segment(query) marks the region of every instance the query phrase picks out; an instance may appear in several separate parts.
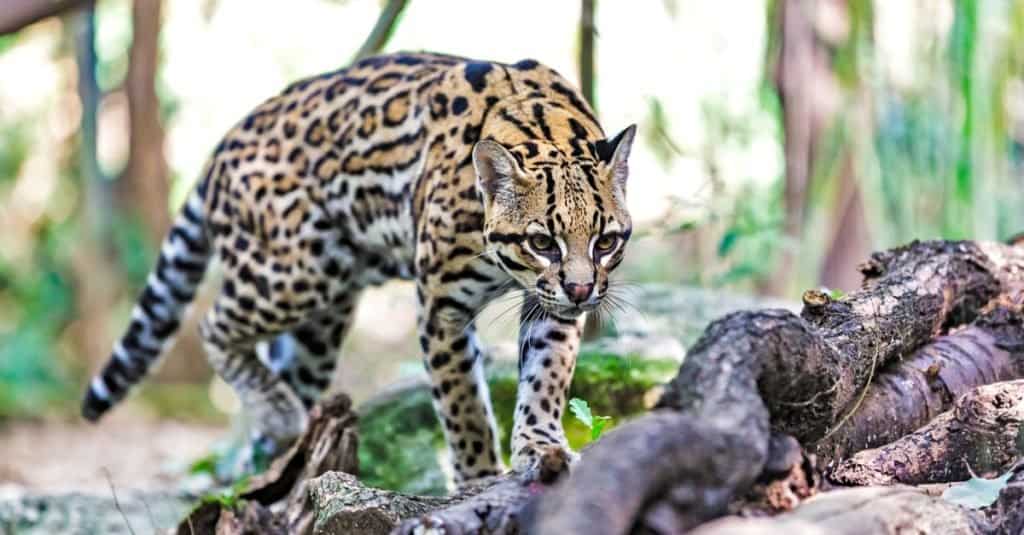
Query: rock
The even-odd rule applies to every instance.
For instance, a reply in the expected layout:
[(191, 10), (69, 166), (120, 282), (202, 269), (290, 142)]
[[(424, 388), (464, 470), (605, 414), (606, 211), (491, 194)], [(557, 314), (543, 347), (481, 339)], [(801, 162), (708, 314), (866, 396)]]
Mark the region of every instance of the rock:
[(76, 493), (32, 496), (24, 494), (0, 501), (0, 532), (23, 535), (71, 535), (155, 533), (172, 528), (193, 505), (193, 501), (171, 493), (143, 492), (118, 489), (116, 505), (113, 496), (95, 496)]

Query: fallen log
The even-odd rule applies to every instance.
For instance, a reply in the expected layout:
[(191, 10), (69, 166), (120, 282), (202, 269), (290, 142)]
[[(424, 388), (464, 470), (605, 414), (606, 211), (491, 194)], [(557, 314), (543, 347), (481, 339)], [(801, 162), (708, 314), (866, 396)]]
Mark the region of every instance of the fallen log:
[(820, 292), (807, 292), (801, 318), (784, 311), (740, 312), (712, 323), (692, 349), (659, 403), (662, 412), (627, 424), (595, 445), (569, 479), (551, 491), (540, 503), (530, 527), (534, 533), (626, 533), (644, 516), (644, 510), (662, 510), (661, 519), (680, 531), (722, 514), (731, 498), (749, 487), (765, 465), (770, 429), (793, 435), (804, 444), (814, 444), (838, 423), (877, 368), (915, 350), (947, 327), (975, 319), (980, 308), (1024, 273), (1024, 251), (1001, 245), (964, 242), (918, 242), (873, 256), (864, 270), (868, 284), (838, 301)]
[[(584, 452), (581, 463), (552, 487), (506, 475), (478, 493), (457, 496), (455, 501), (434, 501), (364, 490), (354, 494), (320, 493), (343, 501), (342, 512), (361, 522), (334, 526), (376, 526), (381, 529), (410, 514), (419, 516), (400, 525), (398, 532), (495, 533), (624, 533), (636, 529), (664, 532), (684, 531), (727, 512), (729, 504), (763, 476), (787, 465), (773, 457), (772, 438), (788, 433), (809, 446), (820, 440), (840, 423), (858, 401), (865, 384), (886, 364), (908, 355), (951, 327), (976, 319), (982, 306), (1004, 290), (1024, 280), (1024, 251), (999, 245), (964, 242), (918, 242), (873, 256), (865, 268), (866, 286), (838, 300), (819, 292), (807, 292), (800, 317), (782, 309), (733, 313), (712, 323), (693, 347), (653, 413), (618, 427)], [(547, 473), (558, 474), (557, 461)]]
[(1024, 455), (1024, 379), (977, 387), (956, 400), (953, 409), (939, 416), (917, 431), (882, 447), (862, 451), (839, 463), (828, 474), (829, 479), (838, 484), (852, 486), (937, 483), (969, 479), (973, 474), (1005, 469)]
[(919, 428), (950, 408), (954, 400), (977, 386), (1024, 377), (1024, 316), (1018, 303), (996, 300), (970, 325), (938, 338), (909, 357), (893, 363), (878, 372), (863, 398), (843, 424), (815, 445), (814, 452), (822, 466), (856, 452), (890, 443)]

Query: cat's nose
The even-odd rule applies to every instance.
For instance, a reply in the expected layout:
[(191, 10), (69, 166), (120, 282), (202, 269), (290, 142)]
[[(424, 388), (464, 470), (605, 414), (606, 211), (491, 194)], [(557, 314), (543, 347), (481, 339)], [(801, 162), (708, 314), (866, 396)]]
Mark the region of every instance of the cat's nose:
[(567, 282), (563, 284), (564, 290), (569, 299), (576, 304), (582, 303), (588, 299), (592, 291), (594, 286), (592, 283), (579, 284), (577, 283)]

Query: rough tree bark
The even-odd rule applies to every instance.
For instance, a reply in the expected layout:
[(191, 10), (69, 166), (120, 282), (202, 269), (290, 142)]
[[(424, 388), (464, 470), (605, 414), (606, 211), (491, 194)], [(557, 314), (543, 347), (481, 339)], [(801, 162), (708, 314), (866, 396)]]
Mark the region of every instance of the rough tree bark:
[(942, 414), (917, 431), (879, 448), (864, 450), (841, 462), (827, 476), (837, 484), (855, 486), (936, 483), (969, 479), (975, 473), (983, 473), (993, 470), (1004, 470), (1024, 453), (1022, 441), (1024, 426), (1024, 379), (981, 386), (974, 389), (957, 399), (952, 410)]
[[(269, 470), (252, 481), (240, 498), (246, 502), (241, 511), (230, 510), (218, 502), (207, 503), (197, 509), (179, 524), (177, 535), (255, 535), (285, 533), (296, 535), (307, 535), (311, 533), (315, 519), (308, 484), (326, 472), (343, 472), (353, 474), (358, 472), (356, 417), (351, 410), (351, 401), (345, 394), (337, 394), (319, 403), (311, 412), (308, 428), (287, 453), (273, 463)], [(284, 513), (270, 516), (266, 508), (278, 502), (285, 503)]]
[(827, 465), (832, 459), (842, 459), (856, 452), (890, 443), (919, 428), (950, 408), (955, 399), (975, 387), (1024, 376), (1024, 316), (1019, 305), (1011, 302), (994, 306), (970, 325), (938, 339), (902, 361), (879, 372), (854, 413), (832, 434), (817, 443), (814, 450), (821, 466)]

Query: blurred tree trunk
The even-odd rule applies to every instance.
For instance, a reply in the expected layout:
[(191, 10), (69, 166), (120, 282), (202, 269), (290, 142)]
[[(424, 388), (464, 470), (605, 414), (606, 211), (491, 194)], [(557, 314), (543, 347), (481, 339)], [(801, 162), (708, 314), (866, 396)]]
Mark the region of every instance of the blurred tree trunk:
[[(762, 292), (778, 295), (789, 293), (797, 270), (797, 260), (804, 252), (799, 248), (805, 237), (805, 225), (808, 218), (809, 190), (820, 167), (823, 141), (850, 103), (856, 100), (856, 89), (850, 93), (845, 90), (836, 71), (837, 48), (851, 45), (851, 3), (862, 0), (775, 0), (771, 17), (778, 45), (772, 58), (774, 85), (781, 104), (785, 162), (784, 213), (784, 239), (780, 261), (775, 272), (761, 287)], [(859, 279), (853, 266), (870, 251), (867, 228), (857, 177), (857, 165), (850, 144), (844, 142), (837, 160), (838, 175), (822, 178), (838, 180), (836, 206), (830, 215), (828, 252), (819, 275), (821, 282), (834, 287), (852, 288)], [(851, 121), (861, 127), (862, 121)]]
[(581, 10), (579, 24), (579, 79), (581, 91), (585, 99), (596, 112), (595, 87), (595, 39), (596, 29), (595, 18), (596, 0), (581, 0)]
[(81, 120), (78, 141), (78, 172), (71, 174), (79, 177), (84, 199), (79, 208), (79, 215), (85, 222), (75, 249), (72, 253), (72, 269), (76, 287), (75, 304), (78, 319), (73, 330), (77, 353), (85, 356), (93, 368), (109, 356), (112, 338), (108, 323), (108, 316), (122, 288), (118, 277), (114, 276), (118, 269), (113, 260), (114, 249), (111, 236), (112, 190), (98, 162), (97, 129), (100, 92), (97, 80), (97, 58), (95, 48), (95, 8), (91, 3), (69, 18), (65, 27), (74, 43), (77, 72), (77, 91), (81, 107)]
[(865, 215), (865, 209), (862, 192), (857, 178), (854, 156), (848, 148), (842, 156), (843, 160), (835, 202), (836, 209), (830, 221), (829, 238), (820, 274), (820, 283), (828, 288), (839, 289), (847, 292), (857, 288), (862, 278), (857, 268), (860, 260), (867, 257), (872, 247), (872, 242)]
[(164, 151), (165, 134), (160, 118), (160, 105), (156, 91), (156, 79), (159, 62), (159, 41), (161, 18), (161, 0), (135, 0), (132, 12), (133, 35), (125, 84), (129, 116), (129, 155), (127, 164), (119, 180), (119, 199), (126, 212), (135, 214), (144, 225), (151, 243), (159, 244), (170, 225), (170, 213), (168, 208), (169, 186), (169, 171)]
[[(162, 0), (134, 0), (132, 11), (133, 38), (129, 54), (129, 64), (124, 84), (128, 104), (130, 137), (128, 161), (118, 182), (119, 198), (123, 213), (133, 214), (143, 224), (150, 243), (159, 247), (172, 222), (168, 201), (170, 194), (170, 173), (165, 154), (165, 131), (161, 121), (160, 104), (156, 89), (156, 82), (160, 61), (160, 40)], [(194, 382), (207, 379), (210, 373), (198, 335), (194, 318), (188, 318), (184, 323), (180, 334), (156, 375), (157, 380)]]
[(813, 6), (803, 0), (775, 0), (773, 19), (779, 44), (774, 63), (773, 81), (781, 107), (784, 138), (785, 173), (784, 198), (784, 242), (780, 261), (776, 271), (761, 290), (777, 295), (785, 294), (792, 276), (803, 235), (808, 193), (818, 141), (824, 131), (828, 118), (835, 113), (834, 106), (830, 102), (838, 91), (838, 83), (830, 69), (828, 52), (816, 36), (812, 18)]

